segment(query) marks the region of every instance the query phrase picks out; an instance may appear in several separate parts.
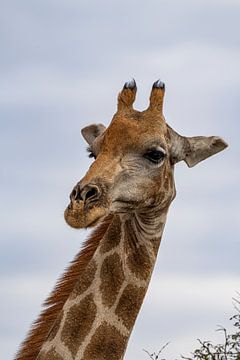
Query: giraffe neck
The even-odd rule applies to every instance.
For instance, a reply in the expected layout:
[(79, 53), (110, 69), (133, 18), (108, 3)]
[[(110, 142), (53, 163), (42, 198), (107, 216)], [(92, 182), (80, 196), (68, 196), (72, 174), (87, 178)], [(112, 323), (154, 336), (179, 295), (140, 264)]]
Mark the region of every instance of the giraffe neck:
[(167, 214), (167, 208), (156, 218), (156, 211), (127, 215), (115, 215), (90, 262), (78, 280), (41, 349), (36, 360), (106, 360), (111, 358), (117, 360), (123, 358), (132, 329), (146, 293), (154, 266)]

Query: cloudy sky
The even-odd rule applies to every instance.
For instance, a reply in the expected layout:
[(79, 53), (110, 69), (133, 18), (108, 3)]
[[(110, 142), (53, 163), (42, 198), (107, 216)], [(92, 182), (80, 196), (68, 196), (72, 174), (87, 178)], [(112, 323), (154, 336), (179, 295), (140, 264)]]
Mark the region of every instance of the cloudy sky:
[(124, 82), (132, 77), (136, 79), (138, 87), (136, 106), (139, 110), (146, 108), (152, 83), (159, 78), (166, 82), (165, 115), (168, 123), (180, 133), (186, 135), (220, 135), (230, 144), (228, 149), (191, 169), (180, 163), (176, 169), (177, 197), (172, 205), (151, 284), (131, 338), (125, 360), (148, 359), (142, 348), (155, 352), (169, 340), (169, 345), (163, 355), (173, 360), (181, 353), (187, 355), (197, 346), (196, 338), (220, 340), (221, 336), (215, 330), (218, 324), (227, 325), (233, 310), (232, 299), (240, 289), (239, 245), (239, 185), (240, 181), (239, 158), (239, 131), (240, 59), (239, 34), (240, 0), (149, 0), (93, 1), (81, 0), (45, 0), (39, 1), (1, 1), (0, 26), (1, 54), (0, 58), (1, 164), (1, 256), (0, 266), (1, 300), (0, 355), (1, 359), (11, 359), (56, 279), (81, 246), (88, 231), (75, 231), (64, 224), (63, 213), (72, 187), (85, 173), (90, 163), (85, 151), (86, 145), (80, 136), (80, 128), (90, 123), (101, 122), (107, 125), (116, 109), (116, 97)]

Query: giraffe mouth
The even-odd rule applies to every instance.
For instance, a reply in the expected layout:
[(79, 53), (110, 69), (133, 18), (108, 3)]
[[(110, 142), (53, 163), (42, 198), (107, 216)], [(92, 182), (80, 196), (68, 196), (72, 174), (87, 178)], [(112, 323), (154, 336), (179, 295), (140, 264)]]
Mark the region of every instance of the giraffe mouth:
[(74, 228), (83, 228), (92, 227), (98, 224), (104, 216), (105, 217), (108, 213), (108, 209), (105, 207), (97, 205), (87, 206), (86, 205), (83, 201), (72, 201), (68, 206), (65, 211), (64, 214), (65, 221), (66, 221), (68, 225)]

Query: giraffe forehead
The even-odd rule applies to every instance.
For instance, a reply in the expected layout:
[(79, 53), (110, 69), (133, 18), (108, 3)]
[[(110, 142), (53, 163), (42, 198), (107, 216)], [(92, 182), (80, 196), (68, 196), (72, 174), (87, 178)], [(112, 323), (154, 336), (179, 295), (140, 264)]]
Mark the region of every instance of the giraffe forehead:
[(140, 148), (153, 139), (158, 140), (164, 144), (166, 143), (165, 138), (167, 127), (165, 121), (162, 117), (146, 116), (144, 112), (133, 112), (132, 114), (124, 116), (120, 116), (116, 115), (107, 129), (105, 135), (103, 139), (103, 145), (107, 146), (109, 149), (114, 148), (114, 149), (119, 148), (124, 149), (130, 146), (138, 147)]

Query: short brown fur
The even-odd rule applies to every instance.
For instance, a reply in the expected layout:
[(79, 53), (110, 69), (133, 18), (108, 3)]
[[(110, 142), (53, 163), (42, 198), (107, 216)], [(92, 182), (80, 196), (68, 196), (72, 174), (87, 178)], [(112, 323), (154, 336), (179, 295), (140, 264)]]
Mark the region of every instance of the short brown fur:
[(46, 353), (44, 353), (38, 357), (38, 360), (43, 360), (41, 359), (48, 360), (64, 360), (62, 356), (61, 356), (53, 349), (50, 350)]
[(102, 323), (96, 331), (93, 337), (91, 343), (87, 347), (84, 354), (83, 360), (93, 359), (91, 360), (118, 360), (122, 359), (122, 354), (126, 343), (128, 338), (124, 336), (114, 327), (106, 323)]
[(124, 290), (120, 298), (118, 305), (116, 309), (116, 314), (122, 319), (125, 326), (129, 329), (131, 329), (135, 322), (138, 313), (142, 304), (146, 291), (146, 289), (142, 287), (138, 287), (131, 284), (129, 284)]
[(97, 308), (94, 302), (92, 293), (90, 294), (83, 299), (82, 299), (80, 303), (73, 305), (67, 314), (63, 329), (61, 335), (61, 339), (63, 343), (67, 346), (71, 353), (73, 357), (75, 357), (80, 346), (84, 340), (86, 336), (90, 330), (97, 313)]
[(89, 264), (84, 271), (81, 277), (77, 281), (72, 293), (71, 292), (70, 298), (71, 300), (84, 293), (90, 286), (95, 276), (96, 270), (97, 269), (96, 262), (92, 259)]
[(110, 255), (104, 260), (102, 265), (100, 274), (101, 280), (101, 284), (100, 288), (104, 305), (111, 307), (114, 303), (119, 292), (122, 284), (124, 280), (124, 272), (122, 264), (120, 257), (117, 253), (113, 253), (115, 254)]
[(103, 241), (101, 247), (101, 252), (104, 253), (105, 253), (111, 250), (117, 246), (120, 242), (122, 234), (121, 233), (121, 222), (119, 216), (115, 216), (111, 225), (111, 226), (106, 233)]

